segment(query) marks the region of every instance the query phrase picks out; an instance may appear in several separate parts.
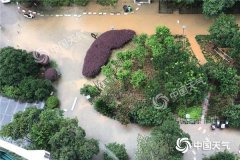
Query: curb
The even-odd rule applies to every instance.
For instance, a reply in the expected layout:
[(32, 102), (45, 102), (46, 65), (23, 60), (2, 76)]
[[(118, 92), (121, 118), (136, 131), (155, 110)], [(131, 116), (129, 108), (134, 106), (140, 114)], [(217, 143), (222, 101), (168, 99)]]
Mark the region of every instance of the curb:
[[(139, 7), (135, 8), (135, 10), (133, 10), (133, 11), (128, 13), (124, 12), (125, 13), (115, 12), (117, 13), (112, 12), (106, 13), (108, 12), (80, 12), (79, 14), (73, 13), (75, 14), (46, 14), (38, 12), (37, 12), (30, 10), (25, 10), (20, 8), (22, 7), (20, 7), (18, 2), (17, 1), (17, 6), (18, 10), (22, 12), (23, 13), (24, 13), (28, 12), (41, 17), (47, 16), (46, 17), (73, 17), (80, 18), (82, 16), (99, 15), (103, 16), (106, 15), (117, 16), (124, 15), (124, 16), (136, 13), (134, 11), (137, 11), (141, 8)], [(138, 4), (136, 4), (139, 6), (142, 6)]]

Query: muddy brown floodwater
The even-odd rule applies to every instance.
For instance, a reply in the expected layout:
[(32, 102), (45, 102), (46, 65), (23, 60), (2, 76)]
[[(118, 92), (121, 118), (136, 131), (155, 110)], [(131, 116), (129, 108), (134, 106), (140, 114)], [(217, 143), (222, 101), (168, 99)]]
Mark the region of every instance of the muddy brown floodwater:
[[(186, 25), (187, 27), (185, 31), (186, 36), (189, 38), (192, 48), (196, 56), (203, 65), (206, 61), (202, 54), (199, 46), (194, 37), (198, 34), (208, 34), (207, 30), (212, 21), (212, 20), (204, 18), (202, 15), (190, 15), (168, 14), (157, 14), (158, 4), (143, 5), (135, 14), (115, 16), (101, 16), (97, 15), (83, 16), (79, 18), (67, 17), (38, 17), (32, 20), (24, 19), (14, 24), (8, 25), (1, 38), (5, 44), (19, 48), (30, 50), (38, 50), (46, 53), (50, 55), (50, 58), (56, 61), (62, 73), (62, 77), (56, 86), (58, 95), (61, 100), (61, 108), (66, 110), (65, 115), (69, 117), (75, 117), (79, 120), (79, 124), (85, 129), (88, 137), (94, 138), (99, 140), (100, 144), (104, 144), (112, 142), (124, 143), (131, 159), (134, 159), (137, 143), (137, 138), (138, 134), (147, 135), (150, 129), (146, 129), (133, 124), (125, 126), (114, 120), (108, 118), (97, 113), (86, 99), (85, 97), (79, 94), (79, 89), (86, 83), (92, 83), (93, 80), (88, 80), (81, 74), (84, 59), (86, 52), (94, 39), (90, 36), (90, 32), (105, 32), (113, 27), (116, 29), (132, 29), (139, 33), (153, 34), (155, 30), (156, 26), (163, 25), (168, 26), (173, 34), (183, 34), (182, 25)], [(74, 109), (71, 111), (74, 100), (77, 96), (77, 102)], [(101, 155), (99, 155), (94, 159), (102, 159)], [(98, 76), (95, 80), (104, 78), (102, 76)], [(181, 24), (176, 24), (178, 19)]]

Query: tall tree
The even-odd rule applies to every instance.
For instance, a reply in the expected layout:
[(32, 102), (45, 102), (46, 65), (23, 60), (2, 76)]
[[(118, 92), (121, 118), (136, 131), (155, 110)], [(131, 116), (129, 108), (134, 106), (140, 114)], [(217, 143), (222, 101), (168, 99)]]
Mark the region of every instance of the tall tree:
[(51, 147), (52, 152), (51, 153), (53, 159), (66, 160), (88, 160), (92, 159), (93, 155), (98, 153), (99, 152), (98, 143), (95, 139), (89, 139), (91, 140), (85, 138), (85, 132), (82, 128), (78, 127), (78, 123), (76, 119), (71, 119), (73, 120), (67, 119), (64, 123), (59, 131), (57, 132), (50, 138), (49, 143)]
[(179, 138), (189, 138), (190, 136), (182, 131), (180, 128), (179, 124), (174, 120), (166, 120), (162, 125), (153, 129), (150, 136), (144, 137), (138, 137), (138, 143), (136, 156), (136, 160), (146, 160), (144, 159), (153, 160), (181, 160), (183, 155), (183, 154), (175, 149), (177, 140)]
[(237, 22), (236, 24), (236, 19), (234, 16), (222, 14), (214, 21), (214, 22), (211, 27), (210, 25), (209, 31), (211, 38), (215, 44), (216, 44), (220, 47), (230, 47), (232, 43), (232, 40), (235, 34), (237, 34), (237, 32), (239, 29)]
[(203, 13), (207, 16), (216, 16), (223, 12), (226, 9), (231, 7), (235, 5), (236, 0), (203, 0)]

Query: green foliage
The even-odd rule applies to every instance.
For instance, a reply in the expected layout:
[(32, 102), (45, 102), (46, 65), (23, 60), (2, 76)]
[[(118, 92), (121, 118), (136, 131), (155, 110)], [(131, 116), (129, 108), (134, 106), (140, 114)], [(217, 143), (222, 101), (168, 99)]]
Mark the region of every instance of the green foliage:
[(209, 31), (211, 38), (215, 44), (216, 43), (218, 46), (223, 47), (230, 47), (232, 43), (232, 40), (235, 34), (237, 34), (237, 32), (239, 29), (239, 28), (236, 22), (236, 18), (234, 16), (221, 14), (214, 22), (210, 28), (209, 27)]
[(86, 6), (88, 4), (89, 0), (73, 0), (74, 4), (76, 4), (82, 6)]
[(109, 5), (113, 6), (119, 1), (117, 0), (97, 0), (97, 3), (103, 6), (111, 6)]
[(232, 50), (231, 48), (230, 55), (232, 59), (233, 57), (234, 63), (234, 64), (239, 74), (240, 72), (240, 60), (239, 62), (240, 56), (240, 31), (238, 31), (234, 36), (232, 40), (232, 45), (231, 43)]
[(80, 94), (85, 95), (83, 96), (88, 96), (89, 94), (90, 98), (89, 101), (91, 102), (94, 98), (100, 95), (101, 91), (98, 87), (90, 85), (84, 85), (83, 88), (80, 89)]
[(32, 142), (33, 148), (41, 149), (45, 149), (50, 150), (49, 141), (52, 136), (58, 131), (60, 130), (61, 125), (63, 122), (63, 112), (57, 109), (51, 110), (53, 109), (47, 109), (49, 110), (44, 110), (39, 116), (39, 121), (36, 123), (32, 125), (30, 132), (30, 138)]
[(223, 12), (226, 8), (230, 8), (230, 7), (234, 6), (234, 5), (236, 1), (237, 0), (226, 0), (228, 1), (224, 0), (203, 0), (203, 13), (207, 16), (216, 16)]
[(227, 152), (229, 151), (225, 151), (223, 152), (218, 152), (208, 157), (203, 158), (203, 160), (236, 160), (237, 158), (237, 156), (233, 153)]
[(240, 128), (240, 105), (233, 105), (235, 106), (231, 106), (227, 107), (223, 114), (224, 117), (229, 121), (229, 125), (234, 128)]
[(7, 48), (2, 48), (0, 51), (0, 90), (2, 90), (2, 87), (6, 85), (9, 86), (17, 86), (17, 84), (21, 82), (25, 77), (31, 76), (35, 76), (39, 73), (40, 67), (37, 63), (35, 63), (33, 56), (25, 51), (26, 50), (15, 49), (11, 47), (5, 47)]
[(236, 69), (223, 65), (225, 64), (219, 63), (210, 62), (206, 64), (205, 63), (204, 68), (208, 78), (209, 83), (210, 83), (215, 86), (215, 90), (212, 92), (219, 93), (224, 96), (230, 96), (235, 97), (237, 94), (239, 89), (238, 82), (237, 72)]
[(209, 100), (209, 104), (207, 113), (209, 117), (210, 116), (215, 117), (213, 116), (223, 117), (223, 113), (226, 109), (227, 108), (231, 106), (233, 102), (233, 97), (228, 95), (224, 96), (220, 94), (211, 94), (211, 96)]
[[(190, 138), (190, 136), (182, 131), (180, 128), (179, 124), (174, 120), (167, 120), (163, 122), (161, 126), (155, 127), (151, 133), (151, 135), (146, 137), (139, 136), (138, 139), (138, 143), (136, 155), (136, 160), (150, 159), (153, 160), (180, 160), (183, 158), (183, 154), (175, 149), (177, 140), (179, 138)], [(181, 146), (184, 147), (186, 146)]]
[(35, 150), (47, 150), (51, 152), (51, 156), (53, 159), (66, 160), (91, 160), (95, 154), (99, 152), (98, 142), (93, 139), (85, 139), (85, 132), (82, 128), (78, 126), (78, 121), (75, 119), (64, 119), (62, 110), (56, 109), (48, 109), (40, 110), (36, 108), (27, 108), (24, 112), (20, 112), (15, 115), (12, 122), (2, 127), (0, 134), (5, 137), (10, 137), (16, 140), (22, 138), (20, 139), (27, 137), (31, 143), (29, 147)]
[(35, 79), (31, 78), (33, 77), (28, 77), (21, 81), (19, 85), (19, 89), (21, 93), (21, 94), (18, 98), (21, 100), (33, 101), (37, 100), (35, 101), (45, 100), (48, 96), (49, 98), (50, 93), (53, 91), (53, 87), (50, 81), (49, 80)]
[[(118, 160), (127, 160), (129, 159), (127, 153), (126, 148), (125, 150), (125, 145), (121, 144), (119, 144), (115, 142), (116, 143), (110, 143), (106, 145), (106, 148), (111, 151)], [(115, 159), (111, 157), (111, 155), (110, 157), (106, 151), (104, 154), (104, 160), (113, 160)]]
[(143, 86), (146, 79), (146, 75), (144, 74), (142, 70), (138, 70), (134, 72), (131, 77), (131, 84), (132, 84), (134, 88), (139, 88)]
[(62, 6), (69, 6), (74, 4), (82, 6), (86, 6), (88, 4), (89, 0), (42, 0), (41, 3), (43, 6), (49, 6), (53, 7)]
[(189, 108), (185, 107), (180, 107), (182, 108), (179, 108), (178, 112), (178, 116), (180, 116), (182, 118), (186, 118), (186, 114), (189, 114), (191, 119), (195, 120), (199, 120), (201, 117), (202, 111), (202, 107), (187, 107)]
[(151, 103), (150, 105), (142, 103), (138, 103), (134, 108), (131, 113), (131, 118), (133, 123), (134, 122), (144, 126), (158, 126), (162, 124), (165, 120), (169, 119), (173, 119), (173, 115), (171, 113), (168, 109), (162, 110), (160, 110), (156, 109)]
[(115, 114), (115, 112), (114, 114), (116, 104), (113, 102), (111, 103), (107, 102), (106, 98), (102, 97), (99, 98), (95, 101), (94, 106), (95, 110), (96, 110), (106, 116), (111, 117), (113, 118)]
[(45, 105), (47, 106), (44, 106), (50, 109), (58, 108), (60, 104), (60, 102), (57, 96), (51, 96), (47, 98), (46, 103)]
[(40, 67), (34, 60), (33, 56), (25, 51), (26, 50), (15, 49), (11, 47), (7, 47), (0, 50), (0, 93), (8, 97), (21, 100), (22, 101), (38, 101), (45, 100), (50, 94), (53, 90), (53, 87), (50, 81), (37, 78), (40, 71)]
[(30, 132), (32, 125), (38, 122), (40, 113), (41, 113), (41, 110), (40, 110), (35, 107), (29, 107), (23, 112), (21, 111), (15, 114), (13, 118), (13, 121), (7, 125), (3, 126), (0, 131), (0, 135), (4, 137), (10, 137), (15, 140), (20, 139), (22, 139), (27, 136), (28, 133)]
[(133, 41), (138, 45), (143, 46), (144, 46), (147, 38), (148, 38), (147, 34), (141, 34), (139, 35), (134, 37)]
[(84, 138), (86, 134), (84, 130), (80, 127), (78, 127), (78, 121), (74, 119), (70, 120), (68, 118), (62, 128), (52, 136), (49, 142), (51, 149), (52, 150), (51, 155), (53, 159), (72, 160), (88, 160), (92, 159), (93, 155), (98, 153), (99, 152), (98, 143), (96, 140), (92, 139), (89, 140)]

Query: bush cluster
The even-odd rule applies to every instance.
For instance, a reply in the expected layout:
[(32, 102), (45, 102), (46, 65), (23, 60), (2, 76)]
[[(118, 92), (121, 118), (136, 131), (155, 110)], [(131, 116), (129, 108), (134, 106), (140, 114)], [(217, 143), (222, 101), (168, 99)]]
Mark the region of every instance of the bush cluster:
[(48, 80), (40, 79), (39, 75), (41, 66), (35, 62), (33, 56), (29, 53), (24, 50), (16, 49), (11, 47), (7, 47), (0, 50), (0, 93), (5, 96), (23, 101), (40, 101), (46, 99), (50, 94), (53, 90), (52, 83)]
[(84, 62), (82, 74), (87, 77), (94, 77), (99, 74), (100, 71), (102, 66), (107, 63), (108, 60), (111, 54), (111, 50), (114, 49), (120, 48), (128, 42), (134, 38), (135, 32), (131, 30), (112, 30), (104, 33), (98, 37), (90, 47), (85, 57)]
[(49, 6), (53, 7), (60, 6), (67, 6), (75, 4), (83, 6), (86, 6), (88, 4), (89, 0), (42, 0), (41, 3), (43, 6)]
[(97, 0), (97, 3), (104, 6), (110, 6), (111, 4), (111, 6), (115, 5), (118, 1), (119, 0)]
[(47, 98), (46, 102), (45, 106), (46, 105), (45, 107), (51, 109), (58, 108), (60, 104), (60, 102), (57, 96), (51, 96)]
[(35, 107), (30, 107), (23, 111), (19, 112), (14, 115), (12, 122), (8, 124), (3, 126), (0, 131), (0, 135), (3, 137), (10, 137), (15, 140), (21, 139), (28, 138), (30, 142), (27, 147), (36, 150), (42, 149), (51, 152), (51, 159), (56, 160), (91, 160), (95, 154), (99, 153), (99, 146), (97, 140), (93, 139), (89, 139), (85, 137), (86, 135), (85, 131), (80, 127), (79, 128), (77, 119), (64, 118), (63, 113), (60, 109), (47, 109), (49, 108), (42, 109), (38, 109)]
[(80, 89), (80, 94), (84, 95), (85, 96), (90, 96), (89, 102), (90, 101), (91, 101), (96, 97), (99, 95), (100, 95), (101, 91), (100, 89), (95, 86), (89, 85), (84, 85), (83, 88)]
[[(129, 159), (128, 156), (127, 152), (125, 148), (125, 145), (121, 144), (119, 144), (115, 142), (116, 143), (110, 143), (106, 145), (106, 148), (112, 152), (119, 160), (127, 160)], [(111, 160), (114, 159), (110, 156), (109, 155), (106, 151), (104, 154), (104, 160)]]

